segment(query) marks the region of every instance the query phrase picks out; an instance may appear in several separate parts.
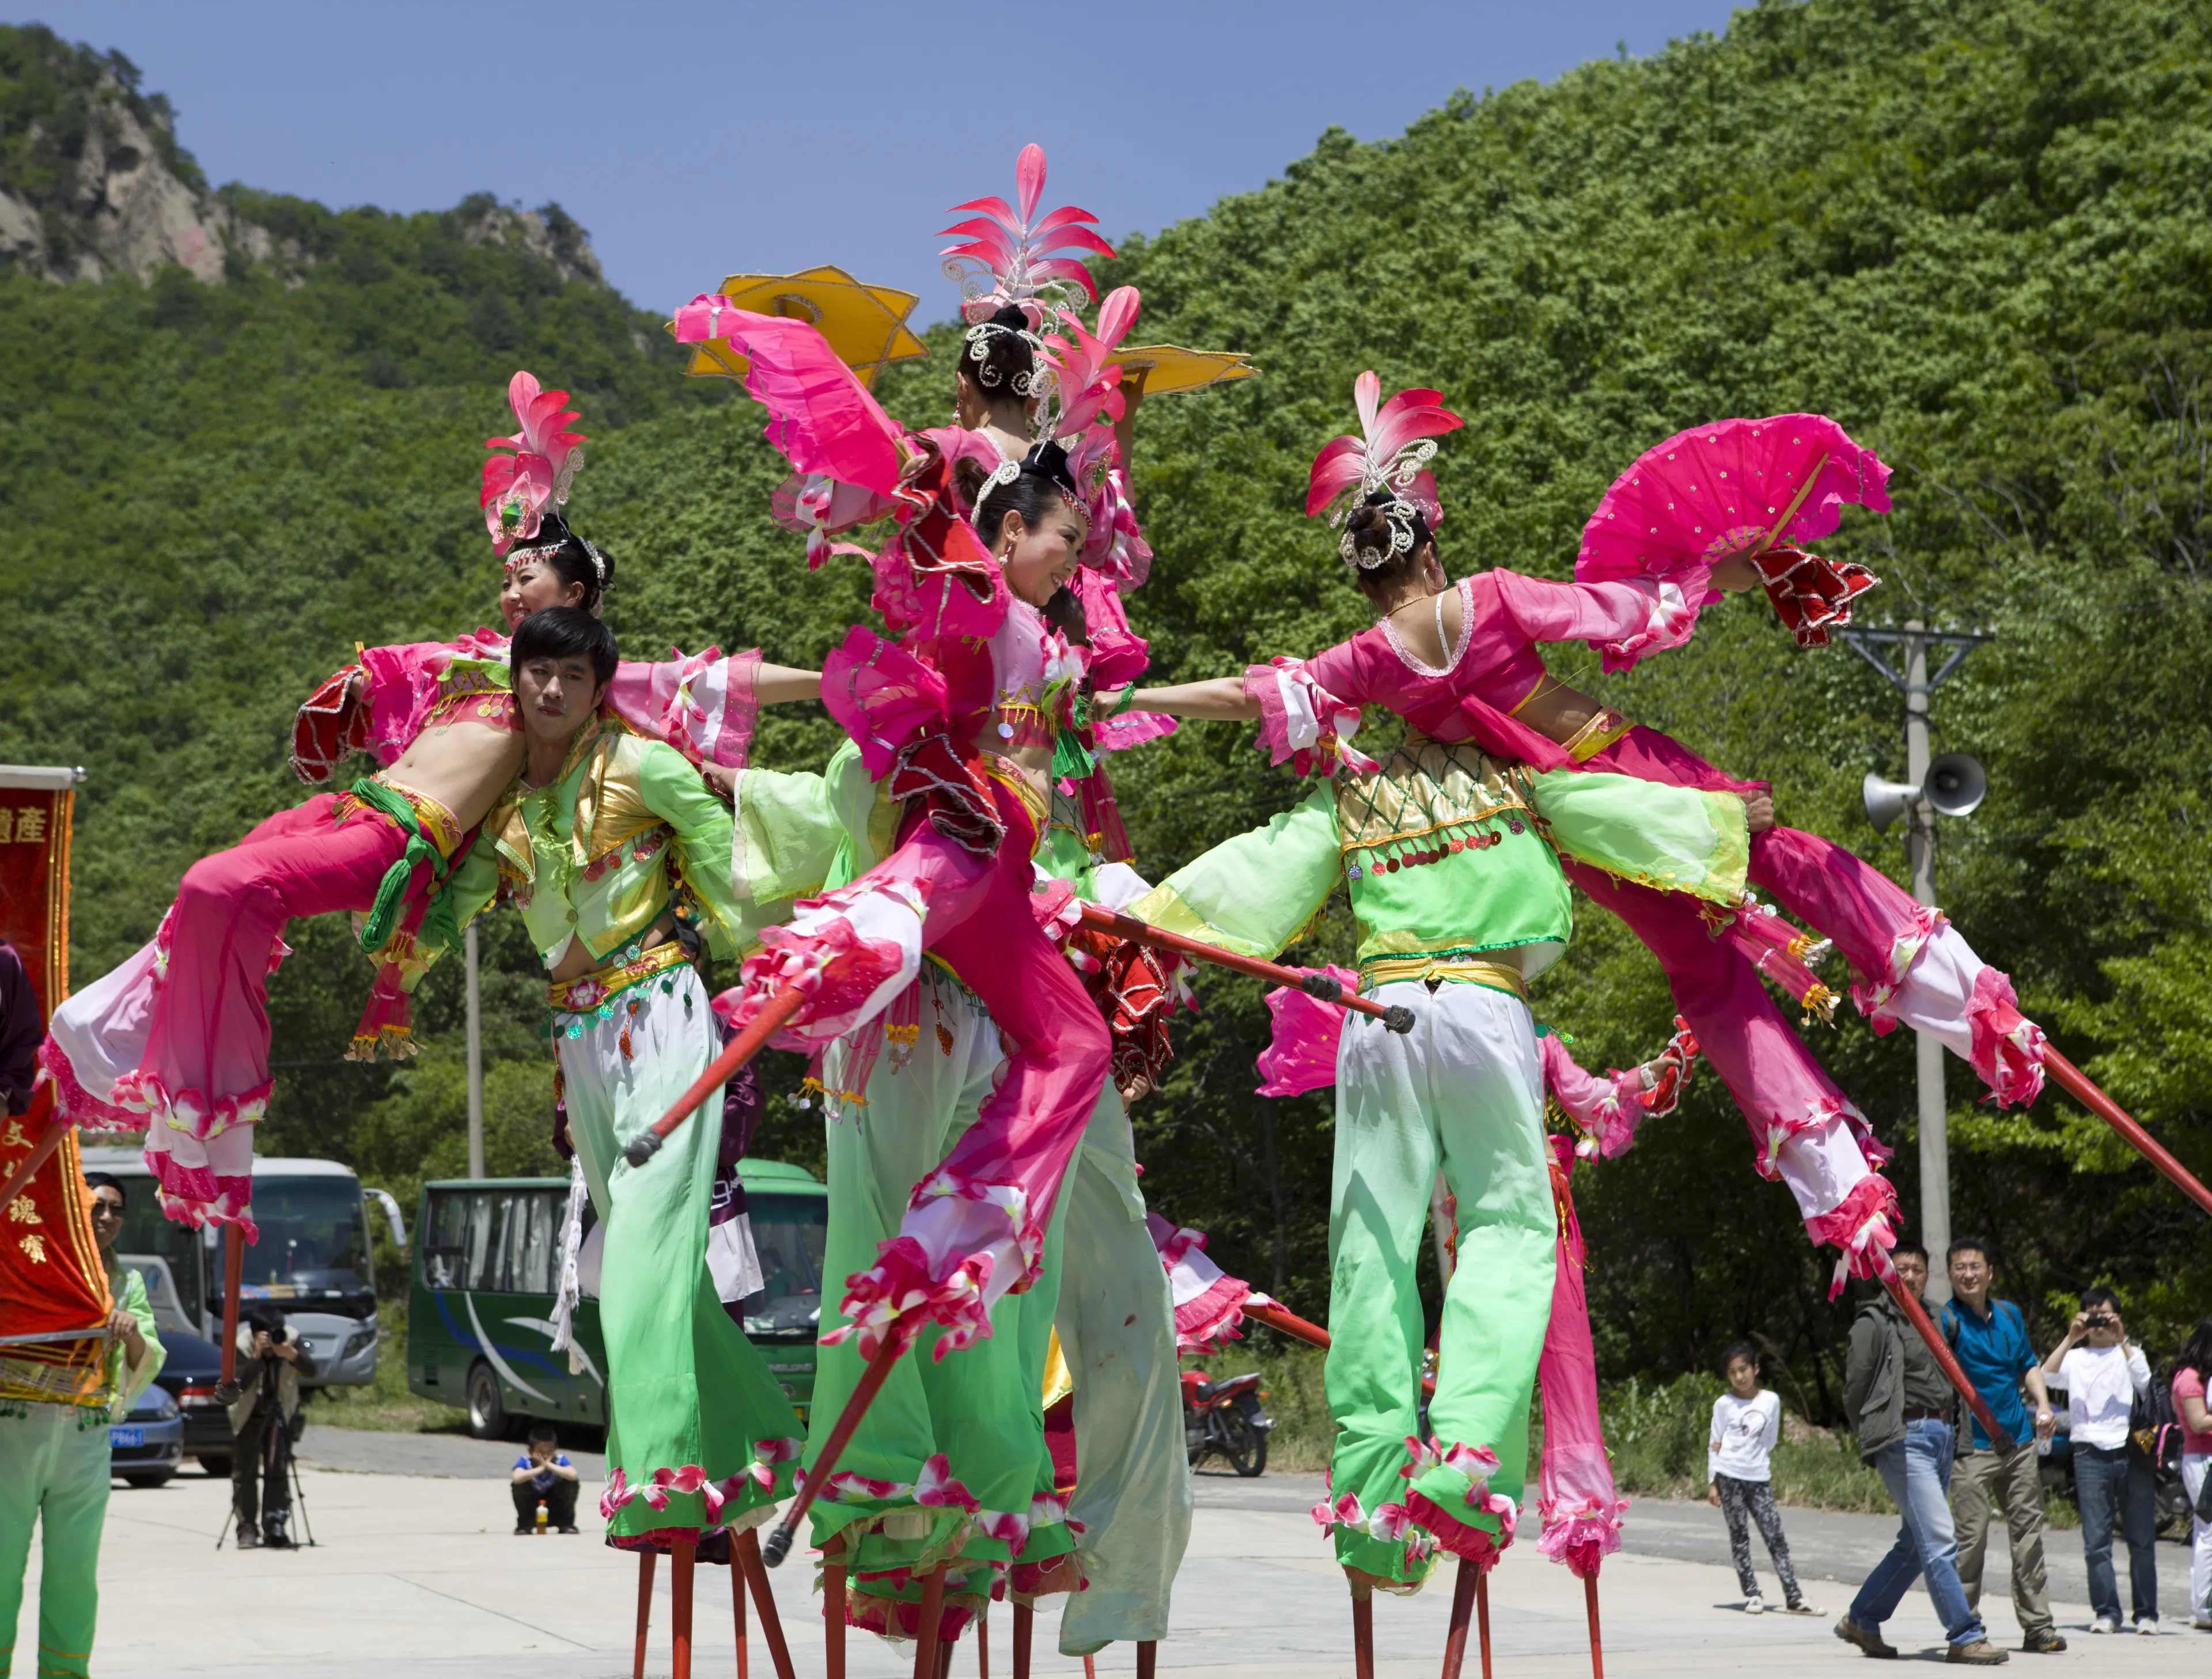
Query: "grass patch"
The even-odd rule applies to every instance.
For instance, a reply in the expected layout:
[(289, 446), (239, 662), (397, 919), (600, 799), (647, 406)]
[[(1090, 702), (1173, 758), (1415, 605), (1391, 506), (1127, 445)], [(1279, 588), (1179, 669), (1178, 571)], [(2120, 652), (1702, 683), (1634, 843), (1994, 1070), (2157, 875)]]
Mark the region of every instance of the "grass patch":
[(362, 1387), (336, 1387), (313, 1390), (307, 1416), (310, 1423), (384, 1432), (428, 1433), (465, 1433), (468, 1415), (464, 1409), (422, 1398), (409, 1391), (406, 1377), (407, 1305), (404, 1299), (380, 1301), (379, 1310), (380, 1337), (374, 1382)]

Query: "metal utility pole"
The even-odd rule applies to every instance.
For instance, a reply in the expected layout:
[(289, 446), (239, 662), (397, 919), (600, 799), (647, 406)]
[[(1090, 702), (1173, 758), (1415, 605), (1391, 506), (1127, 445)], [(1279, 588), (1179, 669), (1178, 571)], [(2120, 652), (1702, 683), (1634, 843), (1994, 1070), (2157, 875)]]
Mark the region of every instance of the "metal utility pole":
[(482, 1179), (485, 1175), (478, 934), (473, 922), (465, 931), (467, 1097), (468, 1119), (468, 1169), (471, 1178)]
[[(1913, 794), (1906, 807), (1908, 859), (1913, 896), (1923, 906), (1935, 907), (1936, 810), (1926, 794), (1930, 763), (1929, 701), (1932, 691), (1954, 673), (1968, 653), (1988, 636), (1930, 630), (1917, 618), (1897, 629), (1844, 630), (1839, 635), (1904, 694), (1907, 778)], [(1926, 1033), (1916, 1033), (1922, 1220), (1921, 1238), (1930, 1256), (1928, 1297), (1939, 1304), (1950, 1297), (1943, 1256), (1951, 1239), (1944, 1048)], [(1880, 643), (1897, 643), (1904, 659), (1902, 673), (1872, 649)], [(1931, 680), (1928, 671), (1928, 651), (1931, 643), (1953, 649)]]

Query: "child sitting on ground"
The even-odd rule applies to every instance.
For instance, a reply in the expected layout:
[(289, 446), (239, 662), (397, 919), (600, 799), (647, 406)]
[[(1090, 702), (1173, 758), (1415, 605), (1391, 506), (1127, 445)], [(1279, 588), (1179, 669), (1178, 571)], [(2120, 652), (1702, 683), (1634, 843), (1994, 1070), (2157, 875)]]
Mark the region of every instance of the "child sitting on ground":
[(545, 1505), (550, 1523), (565, 1535), (580, 1532), (574, 1520), (579, 1489), (579, 1475), (565, 1454), (556, 1451), (557, 1435), (553, 1426), (540, 1423), (529, 1431), (526, 1456), (519, 1458), (511, 1476), (518, 1536), (536, 1531), (536, 1514), (540, 1501)]
[(1779, 1436), (1781, 1408), (1778, 1395), (1759, 1386), (1759, 1370), (1755, 1350), (1749, 1342), (1737, 1341), (1724, 1351), (1721, 1367), (1731, 1390), (1715, 1401), (1708, 1457), (1709, 1501), (1724, 1511), (1732, 1557), (1746, 1598), (1745, 1613), (1761, 1614), (1764, 1607), (1752, 1560), (1746, 1515), (1757, 1523), (1781, 1581), (1788, 1612), (1808, 1615), (1822, 1613), (1805, 1602), (1797, 1581), (1771, 1487), (1770, 1454)]

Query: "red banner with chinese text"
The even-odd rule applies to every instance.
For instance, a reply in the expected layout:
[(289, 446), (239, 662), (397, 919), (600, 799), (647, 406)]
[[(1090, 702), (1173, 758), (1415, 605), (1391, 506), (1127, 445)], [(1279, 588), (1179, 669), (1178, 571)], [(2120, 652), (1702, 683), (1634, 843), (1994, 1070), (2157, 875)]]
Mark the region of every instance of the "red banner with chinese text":
[(68, 993), (69, 860), (74, 788), (9, 784), (16, 777), (0, 769), (0, 934), (14, 944), (26, 963), (43, 1012), (49, 1016)]
[[(105, 1327), (114, 1305), (92, 1230), (73, 1128), (0, 1212), (0, 1401), (98, 1404), (104, 1396), (107, 1342), (82, 1332)], [(74, 794), (64, 771), (0, 770), (0, 928), (25, 961), (42, 1013), (51, 1013), (68, 994), (69, 859)], [(52, 1086), (42, 1083), (25, 1115), (0, 1117), (0, 1183), (35, 1153), (54, 1116)]]

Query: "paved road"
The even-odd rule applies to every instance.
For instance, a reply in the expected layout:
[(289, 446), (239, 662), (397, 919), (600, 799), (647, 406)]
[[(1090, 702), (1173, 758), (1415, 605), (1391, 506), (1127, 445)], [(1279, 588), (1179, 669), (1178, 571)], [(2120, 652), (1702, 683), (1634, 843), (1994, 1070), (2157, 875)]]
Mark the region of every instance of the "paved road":
[[(216, 1551), (228, 1486), (191, 1474), (157, 1491), (115, 1490), (101, 1565), (106, 1611), (96, 1660), (106, 1679), (314, 1675), (314, 1678), (617, 1679), (629, 1672), (637, 1566), (587, 1538), (514, 1538), (501, 1485), (513, 1447), (313, 1427), (302, 1481), (319, 1547), (295, 1554)], [(1320, 1493), (1318, 1477), (1271, 1475), (1253, 1482), (1201, 1476), (1193, 1542), (1178, 1583), (1173, 1636), (1160, 1646), (1162, 1669), (1217, 1679), (1334, 1679), (1350, 1671), (1345, 1591), (1305, 1512)], [(1641, 1503), (1631, 1515), (1628, 1547), (1603, 1573), (1605, 1654), (1613, 1679), (1711, 1679), (1716, 1670), (1856, 1676), (1859, 1658), (1830, 1636), (1828, 1619), (1741, 1615), (1718, 1514), (1703, 1506)], [(1589, 1668), (1582, 1593), (1567, 1572), (1522, 1545), (1492, 1578), (1492, 1615), (1499, 1670), (1511, 1679), (1585, 1679)], [(2100, 1679), (2203, 1679), (2212, 1639), (2188, 1633), (2160, 1639), (2077, 1639), (2068, 1654), (2029, 1664), (2094, 1664)], [(1377, 1601), (1380, 1679), (1436, 1673), (1449, 1595), (1434, 1589), (1410, 1600)], [(1787, 1513), (1809, 1579), (1856, 1576), (1887, 1541), (1879, 1518)], [(821, 1637), (810, 1571), (796, 1560), (773, 1578), (800, 1675), (823, 1671)], [(730, 1673), (734, 1647), (722, 1571), (702, 1570), (697, 1644), (701, 1675)], [(1940, 1660), (1940, 1629), (1917, 1592), (1886, 1630), (1909, 1654)], [(885, 1679), (910, 1670), (910, 1657), (855, 1636), (852, 1679)], [(1038, 1618), (1037, 1679), (1082, 1671), (1055, 1652), (1056, 1614)], [(2084, 1625), (2077, 1561), (2057, 1560), (2062, 1624)], [(667, 1569), (658, 1579), (651, 1673), (667, 1674)], [(1010, 1670), (1003, 1610), (992, 1624), (994, 1669)], [(1131, 1672), (1133, 1652), (1117, 1646), (1099, 1660), (1100, 1673)], [(2018, 1641), (2002, 1600), (1990, 1604), (1993, 1633)], [(2161, 1546), (2162, 1576), (2177, 1573), (2185, 1554)], [(1844, 1597), (1827, 1586), (1815, 1594), (1833, 1614)], [(404, 1462), (412, 1473), (361, 1472)], [(757, 1640), (754, 1672), (769, 1672)]]

